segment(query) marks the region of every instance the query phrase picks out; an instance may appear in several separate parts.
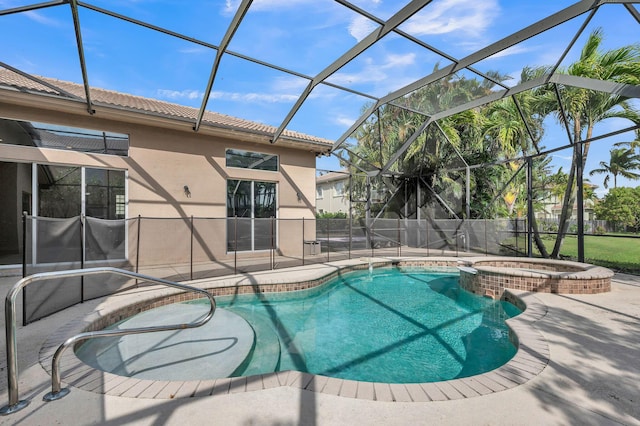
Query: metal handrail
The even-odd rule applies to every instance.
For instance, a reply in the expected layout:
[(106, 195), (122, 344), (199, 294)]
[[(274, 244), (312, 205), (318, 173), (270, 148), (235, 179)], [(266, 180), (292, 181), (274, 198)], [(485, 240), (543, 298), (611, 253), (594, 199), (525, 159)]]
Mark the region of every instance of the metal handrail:
[(5, 302), (5, 324), (7, 356), (8, 394), (8, 405), (0, 409), (0, 415), (7, 415), (20, 410), (28, 405), (29, 401), (25, 400), (19, 400), (18, 379), (15, 302), (20, 291), (29, 284), (36, 281), (43, 281), (63, 277), (75, 277), (107, 273), (114, 274), (151, 282), (187, 291), (192, 291), (204, 294), (208, 297), (211, 307), (207, 315), (193, 323), (137, 328), (122, 330), (105, 330), (81, 333), (66, 340), (63, 344), (59, 346), (52, 359), (52, 391), (43, 397), (46, 401), (50, 401), (62, 398), (69, 393), (68, 388), (61, 389), (60, 382), (59, 360), (63, 352), (70, 346), (77, 342), (97, 337), (105, 337), (184, 329), (200, 327), (209, 321), (215, 312), (216, 304), (214, 297), (205, 290), (146, 275), (111, 267), (92, 268), (40, 273), (23, 278), (14, 285), (7, 294)]

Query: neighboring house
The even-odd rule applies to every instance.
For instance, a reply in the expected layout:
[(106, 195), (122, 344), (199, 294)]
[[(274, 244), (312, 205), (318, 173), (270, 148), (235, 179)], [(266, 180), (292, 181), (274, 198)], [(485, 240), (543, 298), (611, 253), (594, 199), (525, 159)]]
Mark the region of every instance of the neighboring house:
[(349, 175), (347, 171), (341, 171), (339, 172), (330, 172), (321, 176), (316, 177), (316, 212), (320, 214), (325, 213), (336, 213), (341, 212), (347, 214), (349, 213), (349, 198), (348, 191)]
[[(553, 220), (555, 221), (559, 219), (562, 211), (562, 198), (552, 194), (550, 194), (547, 198), (541, 202), (542, 208), (536, 210), (535, 214), (537, 219)], [(596, 201), (592, 199), (584, 199), (584, 220), (596, 220), (594, 208)], [(578, 213), (577, 204), (574, 203), (570, 218), (570, 220), (576, 220)], [(596, 186), (592, 186), (594, 190), (598, 187)]]
[[(28, 78), (6, 69), (0, 70), (0, 265), (21, 263), (23, 232), (21, 217), (23, 210), (34, 216), (60, 219), (84, 216), (111, 220), (141, 217), (166, 218), (183, 218), (188, 227), (189, 218), (242, 218), (244, 241), (239, 246), (229, 227), (230, 219), (222, 220), (205, 235), (198, 235), (191, 244), (207, 246), (206, 259), (227, 258), (233, 250), (247, 252), (248, 257), (265, 249), (255, 218), (313, 218), (315, 211), (311, 202), (315, 189), (315, 159), (317, 154), (329, 152), (332, 141), (286, 130), (276, 144), (270, 141), (277, 128), (211, 112), (205, 112), (199, 131), (193, 131), (199, 109), (102, 89), (90, 88), (91, 105), (87, 104), (84, 85), (41, 77)], [(145, 260), (161, 263), (167, 255), (156, 247), (178, 244), (160, 226), (155, 233), (156, 243), (146, 242)], [(278, 249), (283, 253), (299, 249), (302, 236), (290, 231), (282, 232), (276, 229)], [(122, 224), (119, 231), (128, 233), (127, 258), (133, 256), (135, 232)], [(314, 235), (313, 225), (309, 225), (304, 234)], [(145, 235), (154, 234), (149, 223)]]

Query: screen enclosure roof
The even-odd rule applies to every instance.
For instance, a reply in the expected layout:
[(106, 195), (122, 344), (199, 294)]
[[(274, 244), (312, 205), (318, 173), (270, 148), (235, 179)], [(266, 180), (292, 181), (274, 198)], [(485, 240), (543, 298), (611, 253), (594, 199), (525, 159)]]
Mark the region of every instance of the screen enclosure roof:
[[(405, 112), (423, 123), (414, 134), (409, 134), (387, 163), (371, 166), (376, 173), (387, 172), (419, 135), (443, 119), (508, 97), (513, 99), (540, 86), (554, 85), (561, 104), (563, 86), (617, 94), (637, 101), (640, 95), (639, 85), (568, 75), (561, 71), (578, 58), (586, 39), (595, 31), (602, 31), (605, 48), (639, 44), (640, 14), (637, 1), (573, 1), (437, 0), (433, 1), (331, 0), (123, 1), (108, 0), (31, 2), (24, 0), (11, 0), (0, 3), (0, 34), (5, 41), (0, 58), (0, 88), (27, 91), (84, 103), (88, 114), (94, 114), (98, 105), (110, 105), (133, 111), (157, 114), (188, 122), (196, 133), (209, 125), (265, 134), (274, 145), (285, 140), (315, 145), (315, 151), (345, 159), (356, 142), (354, 134), (386, 108)], [(416, 102), (412, 95), (426, 88), (443, 95), (451, 81), (471, 80), (484, 89), (468, 96), (443, 102)], [(617, 128), (602, 130), (603, 134), (637, 130), (637, 126), (620, 121)], [(545, 69), (533, 79), (520, 80), (524, 69)], [(548, 148), (568, 144), (566, 139), (543, 144)]]

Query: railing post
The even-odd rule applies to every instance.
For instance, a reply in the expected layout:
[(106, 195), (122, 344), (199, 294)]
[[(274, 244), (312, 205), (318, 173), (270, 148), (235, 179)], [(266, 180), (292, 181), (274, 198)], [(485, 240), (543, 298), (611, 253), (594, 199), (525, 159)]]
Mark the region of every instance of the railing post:
[(138, 215), (138, 222), (136, 250), (136, 259), (135, 272), (139, 274), (139, 258), (140, 248), (141, 228), (141, 215)]
[(484, 219), (484, 227), (485, 251), (485, 255), (488, 255), (488, 243), (487, 224), (487, 219)]
[(4, 407), (0, 408), (0, 415), (7, 415), (23, 409), (31, 402), (27, 400), (19, 400), (17, 351), (16, 328), (15, 300), (19, 291), (21, 290), (23, 286), (19, 286), (11, 288), (5, 299), (5, 327), (7, 366), (8, 394), (8, 405)]
[(519, 230), (518, 219), (516, 216), (515, 221), (515, 231), (516, 249), (516, 256), (518, 256), (520, 255), (519, 250), (519, 244), (518, 240), (519, 236)]
[(425, 235), (427, 251), (427, 256), (431, 255), (430, 254), (429, 239), (429, 223), (427, 219), (425, 219)]
[(327, 225), (327, 262), (329, 262), (330, 258), (330, 220), (328, 217), (326, 220), (325, 218)]
[(237, 224), (238, 218), (236, 214), (234, 217), (234, 275), (237, 274)]
[[(137, 236), (136, 251), (136, 259), (135, 272), (139, 274), (139, 256), (140, 250), (141, 228), (141, 216), (139, 213), (138, 218)], [(136, 278), (135, 282), (135, 286), (138, 287), (139, 282)]]
[(302, 264), (304, 267), (305, 263), (305, 219), (306, 218), (302, 217)]
[(275, 261), (274, 244), (274, 223), (275, 219), (272, 215), (270, 219), (271, 231), (271, 239), (270, 260), (270, 264), (271, 262), (270, 269), (273, 270), (274, 268)]
[(26, 254), (27, 250), (26, 237), (27, 231), (26, 233), (27, 227), (27, 212), (23, 210), (22, 219), (22, 231), (23, 235), (22, 238), (23, 242), (22, 249), (23, 247), (22, 260), (22, 278), (26, 277), (26, 270), (27, 258)]
[[(85, 249), (84, 245), (85, 237), (85, 225), (84, 227), (85, 216), (80, 214), (80, 265), (81, 265), (80, 269), (84, 269)], [(84, 301), (84, 276), (81, 276), (80, 279), (81, 283), (80, 290), (80, 298), (82, 304)]]
[(370, 227), (370, 236), (371, 252), (371, 256), (372, 258), (375, 257), (375, 248), (374, 250), (375, 242), (375, 236), (374, 227), (374, 223), (372, 220)]
[(68, 394), (69, 390), (60, 388), (60, 358), (64, 350), (78, 341), (101, 336), (121, 336), (127, 334), (136, 334), (160, 331), (179, 330), (198, 327), (209, 321), (213, 315), (216, 308), (216, 302), (212, 294), (204, 290), (165, 280), (110, 267), (80, 269), (36, 274), (23, 278), (11, 287), (5, 299), (5, 328), (7, 359), (8, 405), (0, 409), (0, 415), (8, 415), (20, 410), (29, 404), (28, 400), (19, 401), (16, 325), (16, 300), (19, 293), (28, 285), (37, 280), (47, 280), (59, 277), (73, 277), (106, 273), (113, 273), (129, 277), (157, 283), (176, 288), (201, 293), (208, 297), (211, 307), (208, 314), (195, 322), (184, 324), (157, 326), (142, 328), (132, 328), (121, 330), (106, 330), (82, 333), (66, 340), (58, 349), (54, 355), (52, 362), (52, 391), (42, 398), (46, 401), (53, 401), (61, 398)]
[(351, 259), (352, 241), (352, 219), (351, 210), (350, 208), (349, 220), (348, 218), (349, 234), (348, 251), (348, 255), (349, 259)]
[(398, 244), (398, 248), (397, 253), (398, 251), (398, 256), (401, 256), (401, 240), (400, 223), (400, 219), (398, 216), (397, 227), (397, 234)]

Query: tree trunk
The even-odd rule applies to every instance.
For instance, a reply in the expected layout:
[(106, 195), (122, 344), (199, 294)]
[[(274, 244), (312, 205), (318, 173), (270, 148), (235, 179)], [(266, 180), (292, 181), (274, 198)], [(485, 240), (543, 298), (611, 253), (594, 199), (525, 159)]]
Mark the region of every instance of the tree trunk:
[(583, 149), (579, 143), (581, 135), (580, 116), (575, 116), (573, 123), (573, 147), (572, 162), (563, 199), (561, 215), (559, 219), (557, 235), (553, 250), (551, 254), (551, 258), (557, 259), (561, 249), (568, 226), (576, 196), (574, 187), (577, 157), (577, 149)]
[(556, 259), (558, 258), (564, 240), (564, 236), (567, 230), (572, 210), (573, 205), (575, 201), (575, 194), (574, 187), (576, 163), (576, 152), (577, 146), (574, 147), (573, 159), (567, 181), (567, 186), (564, 193), (562, 209), (558, 225), (558, 232), (552, 253), (551, 254), (551, 258)]
[[(580, 121), (577, 117), (574, 122), (574, 147), (572, 165), (570, 171), (563, 201), (563, 206), (558, 226), (558, 232), (555, 244), (550, 258), (558, 259), (559, 255), (569, 223), (576, 197), (576, 189), (574, 183), (576, 179), (575, 173), (576, 171), (577, 149), (582, 149), (582, 170), (584, 171), (590, 146), (590, 142), (583, 143), (584, 146), (578, 143), (581, 141)], [(592, 137), (593, 129), (593, 124), (588, 125), (586, 135), (587, 141)], [(583, 208), (583, 206), (577, 206), (577, 208)]]
[(537, 220), (534, 213), (534, 215), (532, 215), (532, 227), (534, 236), (534, 240), (538, 249), (540, 253), (543, 258), (549, 258), (549, 255), (543, 242), (540, 236), (538, 228)]

